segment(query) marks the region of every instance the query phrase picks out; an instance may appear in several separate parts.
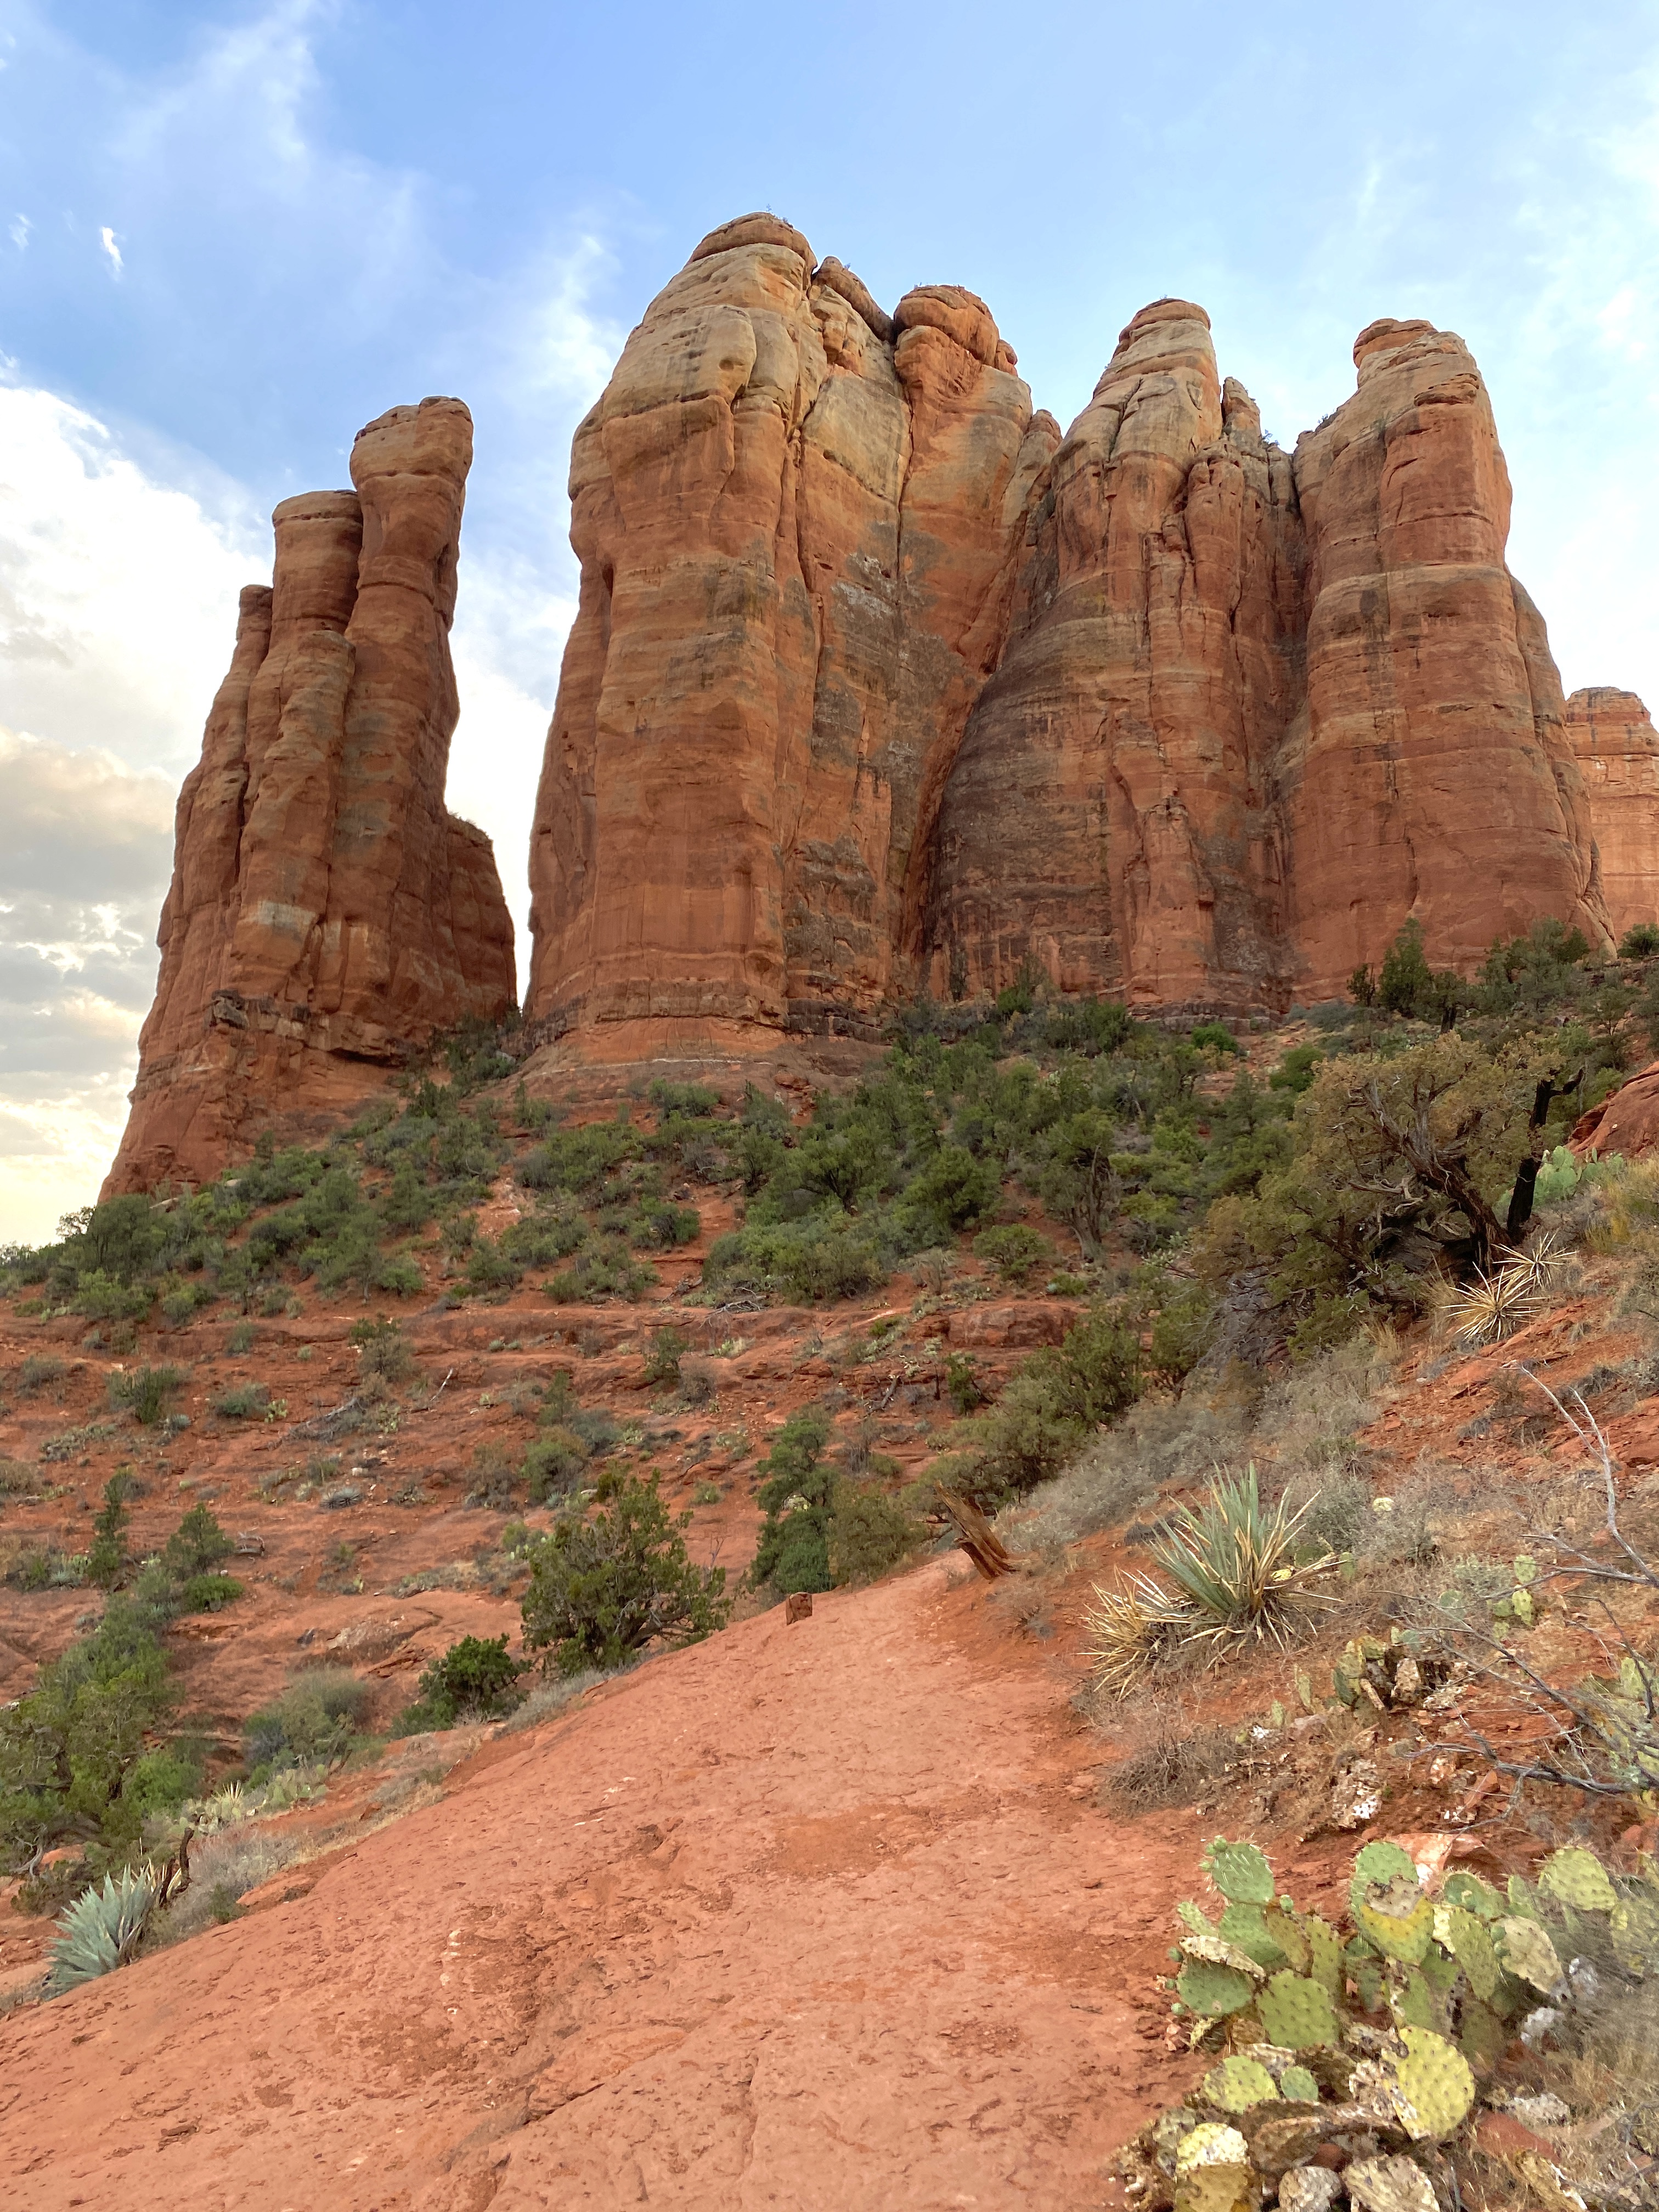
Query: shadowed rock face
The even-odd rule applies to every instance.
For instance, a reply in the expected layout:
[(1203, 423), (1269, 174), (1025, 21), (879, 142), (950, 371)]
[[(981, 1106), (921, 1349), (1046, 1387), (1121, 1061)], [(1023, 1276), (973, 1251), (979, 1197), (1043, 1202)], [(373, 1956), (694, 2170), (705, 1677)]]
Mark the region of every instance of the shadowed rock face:
[(866, 1030), (896, 996), (997, 990), (1031, 966), (1066, 991), (1113, 991), (1140, 1003), (1243, 1008), (1332, 995), (1415, 914), (1437, 959), (1474, 963), (1498, 934), (1555, 914), (1607, 942), (1589, 815), (1541, 619), (1504, 564), (1510, 492), (1484, 386), (1462, 341), (1422, 323), (1376, 323), (1357, 342), (1358, 392), (1289, 454), (1265, 439), (1249, 394), (1219, 374), (1204, 310), (1164, 300), (1130, 321), (1089, 405), (1066, 435), (1030, 399), (984, 305), (955, 287), (921, 287), (887, 317), (856, 277), (773, 216), (753, 216), (713, 233), (648, 311), (574, 444), (571, 486), (582, 590), (547, 749), (532, 838), (531, 1017), (606, 1052), (642, 1020), (660, 1037), (726, 1025)]
[(1633, 693), (1608, 687), (1595, 687), (1576, 690), (1565, 702), (1565, 729), (1575, 750), (1599, 854), (1601, 884), (1613, 933), (1619, 938), (1638, 922), (1659, 923), (1659, 738), (1644, 703)]
[(390, 411), (358, 434), (350, 459), (355, 490), (302, 495), (276, 507), (274, 586), (244, 591), (233, 662), (208, 718), (201, 761), (184, 783), (177, 810), (174, 873), (158, 933), (163, 956), (156, 1000), (143, 1030), (132, 1112), (106, 1190), (210, 1175), (251, 1144), (260, 1126), (328, 1118), (363, 1092), (369, 1069), (392, 1066), (435, 1031), (507, 1012), (514, 1000), (513, 933), (487, 838), (446, 812), (442, 799), (458, 703), (448, 647), (471, 419), (459, 401), (436, 398)]

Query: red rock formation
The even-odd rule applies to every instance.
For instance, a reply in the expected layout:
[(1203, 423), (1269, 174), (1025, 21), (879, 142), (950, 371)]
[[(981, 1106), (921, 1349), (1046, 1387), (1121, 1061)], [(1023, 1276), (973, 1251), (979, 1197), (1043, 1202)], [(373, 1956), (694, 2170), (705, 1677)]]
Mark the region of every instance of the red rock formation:
[(177, 813), (175, 870), (158, 933), (163, 957), (156, 1000), (143, 1031), (131, 1116), (106, 1191), (210, 1175), (249, 1145), (260, 1125), (328, 1116), (363, 1091), (366, 1069), (390, 1067), (439, 1030), (507, 1012), (514, 1001), (513, 933), (487, 838), (444, 810), (443, 790), (458, 703), (448, 647), (465, 483), (471, 453), (471, 418), (458, 400), (434, 399), (392, 410), (359, 434), (350, 459), (355, 492), (320, 492), (284, 501), (276, 510), (274, 587), (244, 591), (233, 664), (209, 714), (201, 761), (183, 785)]
[(558, 1029), (630, 1022), (855, 1027), (876, 1016), (890, 991), (907, 911), (919, 913), (921, 858), (967, 714), (1001, 642), (994, 592), (1030, 479), (1053, 442), (982, 303), (952, 287), (912, 292), (890, 321), (839, 263), (816, 271), (807, 241), (776, 217), (755, 215), (713, 233), (648, 311), (573, 449), (573, 542), (581, 562), (580, 599), (547, 748), (532, 847), (533, 965), (526, 1011)]
[(1462, 340), (1420, 321), (1371, 324), (1355, 343), (1358, 392), (1295, 449), (1295, 483), (1309, 544), (1306, 730), (1291, 732), (1285, 763), (1292, 863), (1289, 927), (1304, 964), (1304, 996), (1333, 995), (1360, 960), (1374, 962), (1402, 921), (1415, 915), (1437, 960), (1468, 968), (1495, 939), (1553, 915), (1607, 942), (1587, 810), (1565, 723), (1565, 702), (1540, 616), (1504, 564), (1511, 492), (1485, 386)]
[(1358, 392), (1291, 455), (1265, 441), (1249, 395), (1219, 376), (1203, 310), (1166, 300), (1133, 317), (1090, 404), (1066, 437), (1030, 402), (983, 303), (951, 287), (920, 288), (888, 319), (858, 279), (775, 216), (755, 216), (714, 232), (651, 307), (576, 441), (571, 483), (583, 590), (550, 738), (533, 834), (532, 1017), (621, 1051), (627, 1022), (862, 1029), (896, 995), (998, 989), (1030, 963), (1065, 991), (1114, 990), (1144, 1004), (1273, 1005), (1333, 994), (1415, 914), (1437, 959), (1473, 964), (1496, 937), (1553, 913), (1607, 941), (1587, 810), (1541, 620), (1503, 562), (1510, 492), (1484, 386), (1462, 341), (1422, 323), (1372, 325), (1356, 345)]
[(1565, 702), (1565, 726), (1577, 759), (1600, 860), (1601, 883), (1612, 931), (1618, 939), (1637, 923), (1659, 923), (1659, 739), (1644, 704), (1635, 694), (1604, 686), (1577, 690)]

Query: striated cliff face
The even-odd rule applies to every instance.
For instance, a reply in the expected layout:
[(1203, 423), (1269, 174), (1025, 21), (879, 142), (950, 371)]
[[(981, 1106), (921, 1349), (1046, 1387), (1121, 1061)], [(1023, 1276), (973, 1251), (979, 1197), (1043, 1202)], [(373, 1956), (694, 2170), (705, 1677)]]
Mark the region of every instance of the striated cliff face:
[(1607, 686), (1577, 690), (1565, 702), (1565, 725), (1579, 766), (1600, 857), (1601, 882), (1611, 927), (1617, 938), (1638, 923), (1659, 923), (1659, 738), (1644, 702), (1635, 694)]
[(633, 1020), (859, 1025), (873, 1018), (896, 984), (923, 906), (926, 852), (965, 720), (1001, 646), (999, 584), (1031, 482), (1054, 444), (981, 302), (950, 286), (912, 292), (890, 319), (837, 262), (817, 267), (805, 239), (775, 217), (756, 215), (714, 233), (649, 310), (574, 443), (570, 492), (582, 583), (538, 792), (531, 857), (534, 950), (527, 1006), (561, 1028)]
[(1608, 938), (1586, 799), (1542, 621), (1504, 563), (1510, 491), (1486, 390), (1462, 341), (1423, 323), (1374, 323), (1356, 343), (1357, 392), (1290, 453), (1265, 440), (1249, 394), (1219, 373), (1204, 310), (1164, 300), (1132, 319), (1085, 411), (1066, 435), (1030, 399), (983, 304), (955, 287), (921, 287), (884, 315), (857, 278), (775, 216), (750, 216), (714, 233), (650, 308), (575, 442), (571, 483), (582, 593), (549, 740), (533, 832), (530, 1016), (599, 1051), (634, 1049), (641, 1021), (677, 1035), (731, 1024), (860, 1032), (898, 995), (995, 991), (1031, 964), (1066, 991), (1111, 990), (1139, 1003), (1243, 1008), (1332, 995), (1415, 914), (1437, 958), (1474, 963), (1497, 936), (1550, 913)]
[(443, 807), (449, 745), (459, 713), (448, 644), (471, 419), (459, 400), (433, 399), (390, 411), (358, 434), (350, 459), (354, 490), (301, 495), (276, 508), (274, 586), (244, 590), (233, 663), (209, 714), (201, 761), (183, 785), (177, 812), (174, 874), (158, 932), (163, 957), (156, 1000), (143, 1029), (131, 1114), (106, 1191), (213, 1174), (267, 1122), (331, 1113), (362, 1092), (365, 1066), (395, 1065), (410, 1047), (470, 1017), (498, 1018), (514, 1002), (513, 933), (487, 838)]

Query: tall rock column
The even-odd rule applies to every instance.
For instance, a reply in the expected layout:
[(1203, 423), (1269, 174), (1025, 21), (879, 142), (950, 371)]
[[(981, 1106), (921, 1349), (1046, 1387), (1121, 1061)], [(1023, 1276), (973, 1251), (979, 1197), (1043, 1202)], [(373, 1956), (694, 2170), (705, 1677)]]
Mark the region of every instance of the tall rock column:
[(1540, 915), (1555, 915), (1605, 945), (1608, 922), (1596, 882), (1589, 815), (1541, 617), (1504, 565), (1511, 491), (1486, 389), (1462, 341), (1425, 323), (1380, 320), (1361, 332), (1354, 349), (1359, 389), (1323, 426), (1297, 440), (1294, 481), (1308, 537), (1307, 723), (1291, 737), (1285, 764), (1293, 854), (1291, 924), (1304, 966), (1300, 992), (1310, 999), (1336, 994), (1360, 960), (1374, 961), (1408, 915), (1419, 919), (1435, 958), (1472, 967), (1498, 935), (1524, 929)]
[(158, 933), (163, 957), (156, 999), (143, 1032), (132, 1111), (106, 1189), (209, 1176), (250, 1146), (259, 1127), (321, 1126), (440, 1030), (506, 1013), (514, 1003), (513, 933), (487, 839), (443, 807), (448, 750), (459, 711), (448, 644), (471, 419), (459, 400), (438, 399), (394, 410), (360, 433), (351, 456), (355, 491), (305, 494), (276, 508), (274, 586), (244, 592), (235, 655), (208, 719), (202, 760), (184, 783), (177, 815), (174, 873)]
[(1616, 940), (1638, 923), (1659, 924), (1659, 735), (1642, 700), (1632, 692), (1607, 686), (1575, 690), (1565, 702), (1565, 727), (1578, 763), (1599, 858), (1600, 878), (1610, 928)]
[(969, 708), (1000, 649), (1003, 607), (996, 591), (1031, 475), (1030, 397), (984, 304), (956, 287), (921, 288), (890, 318), (838, 261), (817, 265), (805, 238), (776, 217), (757, 214), (714, 232), (647, 311), (572, 451), (572, 541), (581, 562), (581, 592), (544, 758), (532, 850), (533, 967), (526, 1012), (605, 1051), (640, 1044), (623, 1023), (857, 1029), (872, 1025), (913, 954), (933, 817)]
[(926, 925), (935, 990), (995, 991), (1029, 962), (1062, 991), (1115, 989), (1135, 1000), (1246, 1003), (1272, 994), (1285, 957), (1279, 938), (1281, 841), (1271, 808), (1271, 764), (1281, 729), (1300, 700), (1300, 535), (1287, 456), (1265, 441), (1249, 396), (1230, 380), (1224, 392), (1203, 309), (1173, 299), (1145, 307), (1127, 327), (1091, 399), (1032, 484), (1022, 520), (1007, 646), (975, 710), (943, 799)]

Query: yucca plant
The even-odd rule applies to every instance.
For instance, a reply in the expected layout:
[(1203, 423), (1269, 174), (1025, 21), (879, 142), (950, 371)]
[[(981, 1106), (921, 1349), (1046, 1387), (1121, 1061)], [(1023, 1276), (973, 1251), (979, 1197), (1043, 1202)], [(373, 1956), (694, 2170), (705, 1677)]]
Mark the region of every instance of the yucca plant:
[(1505, 1340), (1543, 1311), (1546, 1284), (1529, 1261), (1522, 1261), (1499, 1267), (1489, 1275), (1477, 1270), (1474, 1283), (1455, 1294), (1447, 1305), (1452, 1336), (1460, 1347), (1471, 1351)]
[(47, 1986), (48, 1995), (58, 1995), (127, 1964), (132, 1959), (160, 1895), (155, 1871), (147, 1866), (106, 1876), (101, 1887), (88, 1889), (59, 1917)]
[(1102, 1693), (1121, 1699), (1144, 1679), (1159, 1660), (1192, 1633), (1198, 1623), (1193, 1608), (1187, 1600), (1173, 1597), (1148, 1576), (1134, 1574), (1112, 1592), (1093, 1586), (1097, 1604), (1085, 1609), (1084, 1623), (1092, 1639), (1084, 1656), (1095, 1662), (1094, 1685)]
[(1181, 1508), (1173, 1525), (1150, 1546), (1152, 1559), (1172, 1580), (1197, 1617), (1191, 1635), (1218, 1642), (1231, 1638), (1287, 1644), (1310, 1603), (1333, 1602), (1311, 1591), (1311, 1583), (1335, 1562), (1328, 1552), (1310, 1559), (1298, 1559), (1297, 1534), (1318, 1494), (1293, 1511), (1284, 1498), (1269, 1509), (1261, 1500), (1256, 1471), (1251, 1463), (1241, 1478), (1218, 1480), (1200, 1509)]

